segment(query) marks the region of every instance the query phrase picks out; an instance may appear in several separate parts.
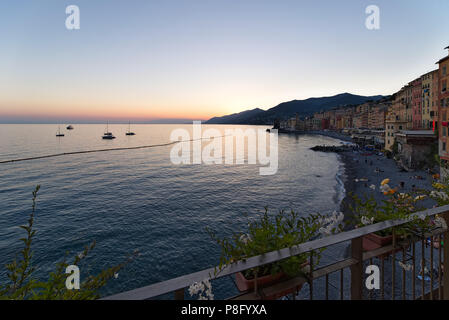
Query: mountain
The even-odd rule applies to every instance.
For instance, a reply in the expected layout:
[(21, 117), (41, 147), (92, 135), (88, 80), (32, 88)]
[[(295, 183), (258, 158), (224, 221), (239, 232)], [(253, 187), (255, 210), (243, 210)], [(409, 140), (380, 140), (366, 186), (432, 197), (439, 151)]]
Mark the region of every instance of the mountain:
[(205, 123), (209, 124), (246, 124), (253, 119), (258, 117), (258, 115), (264, 113), (265, 111), (261, 109), (257, 108), (256, 109), (244, 111), (239, 113), (235, 113), (230, 115), (220, 117), (216, 117), (212, 118)]
[(259, 108), (225, 116), (212, 118), (205, 123), (210, 124), (272, 124), (275, 119), (286, 119), (295, 116), (297, 112), (300, 117), (311, 116), (313, 113), (332, 109), (337, 107), (341, 107), (361, 104), (368, 101), (377, 101), (386, 97), (381, 95), (371, 96), (361, 96), (348, 93), (344, 93), (333, 96), (316, 98), (310, 98), (303, 100), (294, 100), (282, 103), (265, 111)]

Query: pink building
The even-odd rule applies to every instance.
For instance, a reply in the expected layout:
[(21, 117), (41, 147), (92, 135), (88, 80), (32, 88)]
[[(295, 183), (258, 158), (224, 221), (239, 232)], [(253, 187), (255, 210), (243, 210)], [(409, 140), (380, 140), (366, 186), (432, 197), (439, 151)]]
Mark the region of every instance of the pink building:
[(411, 82), (412, 88), (412, 120), (413, 126), (412, 124), (413, 129), (421, 129), (422, 127), (422, 82), (421, 77)]

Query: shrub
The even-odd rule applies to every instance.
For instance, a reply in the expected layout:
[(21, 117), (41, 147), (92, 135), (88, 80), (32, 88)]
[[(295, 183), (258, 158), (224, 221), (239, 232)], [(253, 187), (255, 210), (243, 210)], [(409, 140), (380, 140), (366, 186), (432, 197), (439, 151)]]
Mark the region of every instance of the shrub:
[[(340, 231), (340, 224), (343, 219), (343, 214), (337, 214), (336, 212), (331, 216), (327, 217), (319, 214), (315, 214), (303, 217), (293, 211), (289, 212), (281, 211), (277, 214), (271, 217), (266, 207), (265, 211), (258, 220), (249, 223), (247, 233), (239, 232), (235, 232), (230, 237), (219, 239), (213, 231), (207, 229), (212, 239), (218, 243), (221, 248), (221, 253), (219, 266), (219, 270), (226, 266), (238, 261), (273, 251), (291, 247), (317, 238), (321, 235), (325, 235)], [(309, 261), (310, 253), (301, 254), (279, 261), (262, 266), (256, 269), (251, 269), (244, 272), (244, 276), (248, 279), (252, 279), (257, 274), (258, 277), (282, 272), (290, 276), (294, 276), (302, 273), (303, 268)], [(313, 263), (318, 264), (323, 249), (313, 251)]]
[(0, 286), (0, 300), (21, 300), (25, 299), (36, 300), (82, 300), (95, 299), (99, 298), (99, 289), (105, 286), (108, 281), (117, 275), (118, 271), (133, 260), (137, 256), (138, 252), (136, 251), (123, 263), (102, 271), (96, 275), (88, 277), (80, 283), (80, 289), (76, 290), (70, 290), (66, 288), (66, 282), (67, 278), (70, 274), (65, 273), (67, 266), (72, 265), (78, 266), (95, 247), (95, 242), (85, 248), (83, 252), (75, 256), (72, 262), (68, 263), (66, 254), (63, 261), (56, 264), (55, 271), (50, 273), (47, 281), (39, 281), (33, 277), (36, 268), (32, 265), (32, 259), (33, 255), (31, 247), (36, 233), (34, 229), (34, 218), (35, 214), (37, 197), (40, 186), (37, 186), (33, 192), (32, 205), (32, 210), (28, 220), (28, 224), (20, 226), (26, 233), (26, 237), (19, 239), (24, 242), (24, 247), (11, 263), (6, 265), (7, 275), (9, 281), (6, 285)]

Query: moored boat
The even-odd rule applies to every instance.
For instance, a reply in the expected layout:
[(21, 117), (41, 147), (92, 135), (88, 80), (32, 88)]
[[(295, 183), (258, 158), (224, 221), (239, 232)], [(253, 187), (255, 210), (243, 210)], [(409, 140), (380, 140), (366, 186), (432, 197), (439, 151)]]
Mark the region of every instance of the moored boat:
[(102, 139), (106, 139), (111, 140), (116, 138), (110, 131), (109, 133), (108, 126), (108, 122), (107, 125), (106, 130), (102, 137)]
[(126, 133), (127, 136), (132, 136), (136, 134), (133, 132), (131, 132), (130, 127), (130, 123), (129, 121), (128, 131)]
[(60, 127), (58, 127), (58, 132), (56, 133), (56, 137), (64, 137), (65, 135), (64, 134), (60, 132)]

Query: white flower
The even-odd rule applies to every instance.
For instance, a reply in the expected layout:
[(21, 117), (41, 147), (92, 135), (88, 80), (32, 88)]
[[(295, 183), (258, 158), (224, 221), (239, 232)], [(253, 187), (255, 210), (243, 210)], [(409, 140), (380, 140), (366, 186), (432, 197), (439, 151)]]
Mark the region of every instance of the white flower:
[(438, 217), (435, 218), (434, 222), (436, 226), (444, 229), (447, 229), (447, 224), (445, 220), (446, 219), (442, 219), (444, 218), (438, 216)]
[(212, 292), (212, 287), (209, 279), (206, 279), (200, 282), (196, 282), (189, 287), (189, 292), (190, 296), (198, 295), (198, 300), (213, 300), (214, 296)]
[(365, 216), (362, 216), (361, 219), (361, 223), (364, 225), (368, 225), (373, 224), (374, 220), (374, 217), (369, 218)]
[(334, 233), (338, 228), (341, 223), (344, 219), (344, 213), (335, 211), (329, 216), (321, 218), (319, 222), (322, 226), (319, 230), (320, 234), (323, 236), (328, 236)]
[(376, 186), (373, 184), (371, 186), (370, 184), (370, 188), (373, 190), (376, 190)]
[(114, 278), (117, 279), (119, 274), (118, 273), (114, 273)]
[(329, 228), (325, 227), (321, 227), (319, 230), (320, 234), (324, 236), (328, 236), (332, 234), (332, 232)]
[(439, 191), (431, 191), (430, 196), (434, 198), (438, 198), (442, 200), (448, 200), (449, 198), (449, 197), (445, 192)]
[(240, 237), (240, 241), (241, 241), (245, 244), (246, 244), (251, 240), (251, 236), (247, 234), (242, 234)]
[(381, 185), (379, 188), (381, 192), (387, 192), (392, 189), (390, 187), (388, 184), (383, 184), (385, 185)]

